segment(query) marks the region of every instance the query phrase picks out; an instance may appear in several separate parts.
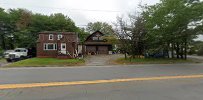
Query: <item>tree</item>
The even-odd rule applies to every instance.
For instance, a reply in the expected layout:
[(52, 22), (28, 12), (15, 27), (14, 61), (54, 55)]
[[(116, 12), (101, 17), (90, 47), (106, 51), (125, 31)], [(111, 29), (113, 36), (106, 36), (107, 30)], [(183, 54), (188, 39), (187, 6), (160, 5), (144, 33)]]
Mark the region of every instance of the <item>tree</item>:
[(61, 31), (76, 32), (80, 34), (84, 33), (84, 30), (81, 29), (75, 26), (75, 23), (68, 17), (60, 13), (53, 14), (49, 16), (48, 15), (36, 14), (32, 13), (32, 12), (25, 9), (10, 9), (7, 11), (3, 10), (5, 9), (0, 9), (0, 19), (1, 17), (0, 24), (0, 47), (5, 50), (6, 49), (12, 49), (18, 47), (30, 48), (31, 47), (36, 47), (36, 42), (38, 38), (38, 33), (42, 31)]
[[(13, 37), (12, 33), (14, 29), (14, 25), (11, 20), (10, 15), (3, 10), (5, 9), (0, 8), (0, 19), (1, 17), (0, 24), (0, 36), (1, 44), (1, 48), (5, 50), (5, 49), (9, 49), (13, 47), (13, 44), (8, 41), (12, 41), (11, 39), (13, 38), (12, 35)], [(11, 46), (8, 46), (9, 45)]]
[[(120, 41), (120, 46), (122, 50), (124, 50), (125, 55), (127, 52), (131, 55), (132, 55), (132, 58), (136, 58), (134, 57), (136, 56), (140, 57), (140, 55), (144, 55), (144, 51), (145, 41), (144, 39), (146, 34), (145, 26), (144, 22), (145, 23), (143, 16), (140, 14), (136, 15), (131, 15), (129, 16), (130, 22), (126, 22), (122, 19), (124, 18), (117, 18), (117, 22), (115, 32), (117, 35)], [(126, 59), (126, 55), (125, 56)]]
[[(155, 5), (147, 7), (147, 9), (144, 13), (146, 21), (147, 31), (148, 32), (147, 37), (147, 41), (151, 41), (152, 42), (148, 42), (148, 49), (156, 49), (159, 51), (157, 52), (164, 51), (168, 52), (171, 51), (172, 53), (172, 57), (174, 57), (174, 49), (176, 52), (177, 58), (183, 58), (183, 54), (186, 60), (187, 54), (187, 50), (188, 44), (191, 40), (195, 38), (201, 29), (198, 27), (202, 27), (202, 25), (195, 24), (203, 19), (203, 13), (202, 11), (203, 7), (203, 2), (201, 2), (197, 0), (161, 0), (161, 3), (159, 3)], [(191, 23), (196, 23), (192, 26), (196, 28), (190, 28)]]
[(77, 26), (76, 28), (75, 24), (70, 18), (66, 16), (61, 13), (55, 13), (57, 14), (53, 14), (49, 17), (51, 22), (51, 30), (58, 31), (62, 31), (75, 32), (77, 30)]
[(96, 31), (100, 31), (105, 34), (108, 35), (114, 35), (114, 31), (112, 27), (112, 26), (105, 22), (93, 22), (95, 23), (90, 22), (89, 24), (88, 22), (87, 29), (86, 27), (87, 32), (92, 33)]
[(78, 35), (81, 43), (83, 43), (90, 34), (91, 33), (86, 32), (85, 29), (86, 28), (81, 28), (77, 30)]

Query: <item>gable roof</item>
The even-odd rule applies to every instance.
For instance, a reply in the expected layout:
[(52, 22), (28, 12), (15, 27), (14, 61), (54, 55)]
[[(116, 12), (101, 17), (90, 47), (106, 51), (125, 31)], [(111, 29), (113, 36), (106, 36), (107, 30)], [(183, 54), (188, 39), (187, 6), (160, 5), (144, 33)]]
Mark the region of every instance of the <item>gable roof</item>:
[(85, 41), (86, 41), (93, 35), (97, 33), (103, 34), (101, 35), (103, 36), (105, 34), (98, 30), (88, 36)]

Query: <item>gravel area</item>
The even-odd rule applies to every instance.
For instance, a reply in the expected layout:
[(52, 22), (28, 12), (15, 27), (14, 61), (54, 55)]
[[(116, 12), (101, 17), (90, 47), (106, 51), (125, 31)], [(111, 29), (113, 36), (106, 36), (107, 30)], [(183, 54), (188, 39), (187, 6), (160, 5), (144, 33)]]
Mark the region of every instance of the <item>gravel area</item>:
[(109, 65), (113, 65), (113, 63), (112, 62), (117, 59), (123, 57), (123, 55), (121, 54), (114, 54), (112, 55), (93, 55), (87, 56), (85, 59), (87, 67), (88, 66), (100, 66)]

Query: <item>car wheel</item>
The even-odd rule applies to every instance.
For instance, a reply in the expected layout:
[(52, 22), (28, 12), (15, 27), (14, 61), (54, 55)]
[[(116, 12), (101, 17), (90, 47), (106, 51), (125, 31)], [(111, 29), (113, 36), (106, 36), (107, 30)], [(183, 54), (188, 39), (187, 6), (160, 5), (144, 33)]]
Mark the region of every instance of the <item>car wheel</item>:
[(11, 59), (7, 59), (6, 58), (7, 62), (12, 62), (12, 60)]
[(21, 55), (20, 60), (23, 60), (27, 58), (23, 56), (22, 56)]

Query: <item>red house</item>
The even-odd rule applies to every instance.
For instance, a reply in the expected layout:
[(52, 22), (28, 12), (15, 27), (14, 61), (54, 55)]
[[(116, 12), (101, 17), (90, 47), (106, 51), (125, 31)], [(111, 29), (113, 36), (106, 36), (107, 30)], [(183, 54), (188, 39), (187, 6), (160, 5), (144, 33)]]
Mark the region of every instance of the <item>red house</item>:
[(37, 57), (41, 57), (50, 58), (48, 57), (55, 58), (75, 58), (77, 54), (78, 37), (76, 33), (72, 32), (58, 32), (44, 31), (46, 32), (41, 32), (39, 33), (39, 37), (37, 43)]

